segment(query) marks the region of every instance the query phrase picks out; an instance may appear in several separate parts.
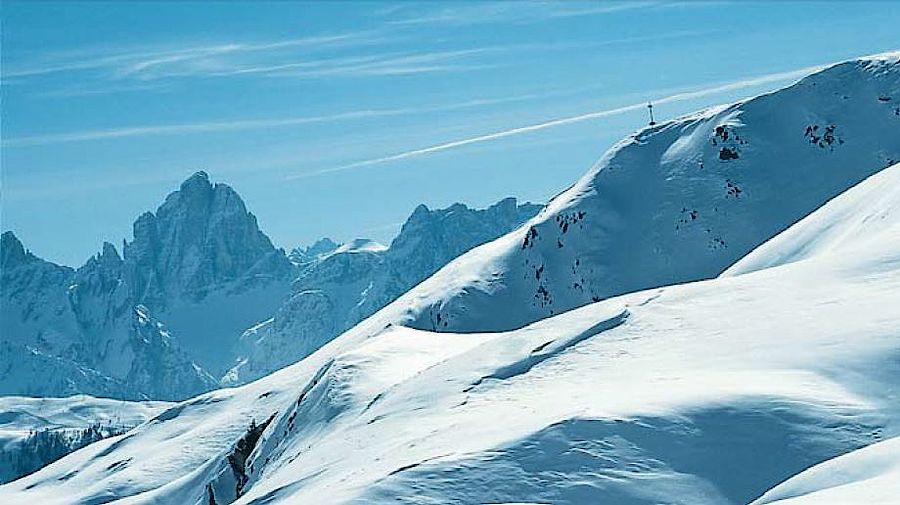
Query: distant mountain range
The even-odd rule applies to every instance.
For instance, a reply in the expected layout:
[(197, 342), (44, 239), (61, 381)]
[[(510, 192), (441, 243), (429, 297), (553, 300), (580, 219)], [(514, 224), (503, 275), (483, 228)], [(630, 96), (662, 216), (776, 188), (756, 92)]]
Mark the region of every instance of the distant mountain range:
[(256, 378), (299, 359), (389, 302), (464, 251), (506, 233), (537, 213), (541, 206), (505, 200), (481, 212), (459, 204), (440, 211), (419, 206), (390, 248), (359, 240), (343, 246), (326, 239), (306, 249), (295, 249), (290, 255), (273, 246), (239, 196), (228, 184), (212, 184), (207, 174), (199, 171), (181, 184), (156, 211), (143, 213), (134, 223), (132, 241), (123, 241), (121, 255), (114, 245), (106, 242), (99, 253), (78, 269), (57, 265), (29, 253), (11, 231), (4, 232), (0, 244), (0, 332), (0, 394), (59, 396), (81, 393), (121, 399), (183, 399), (219, 386), (224, 373), (224, 383), (231, 385)]

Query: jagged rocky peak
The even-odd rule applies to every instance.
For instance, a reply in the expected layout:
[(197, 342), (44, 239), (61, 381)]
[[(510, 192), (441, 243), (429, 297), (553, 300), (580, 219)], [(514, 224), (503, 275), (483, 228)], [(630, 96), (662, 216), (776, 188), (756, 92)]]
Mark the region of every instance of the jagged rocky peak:
[(293, 263), (298, 265), (307, 263), (313, 261), (338, 249), (342, 244), (336, 242), (327, 236), (318, 240), (310, 246), (304, 248), (300, 247), (294, 248), (290, 253), (289, 258)]
[[(0, 238), (0, 270), (3, 274), (4, 279), (10, 280), (12, 276), (17, 278), (17, 282), (32, 285), (37, 285), (43, 283), (54, 283), (65, 282), (65, 278), (71, 275), (74, 270), (70, 267), (59, 265), (41, 258), (28, 251), (12, 231), (5, 231)], [(14, 288), (5, 284), (0, 285), (1, 290), (9, 291)], [(27, 273), (20, 272), (18, 267), (28, 265)]]
[(201, 171), (196, 173), (183, 182), (178, 190), (169, 195), (155, 213), (146, 212), (136, 220), (133, 230), (134, 240), (124, 246), (125, 260), (132, 274), (140, 278), (136, 283), (138, 299), (157, 296), (159, 291), (170, 294), (185, 294), (192, 298), (201, 298), (211, 286), (238, 279), (264, 259), (281, 274), (288, 272), (289, 264), (284, 254), (275, 248), (267, 236), (260, 230), (255, 216), (247, 210), (241, 198), (230, 186), (220, 183), (212, 184), (207, 174)]
[(426, 205), (418, 205), (404, 225), (398, 235), (392, 242), (389, 250), (396, 268), (403, 278), (412, 270), (414, 276), (419, 276), (423, 272), (431, 273), (435, 271), (447, 261), (467, 251), (473, 247), (494, 239), (501, 234), (497, 230), (512, 230), (533, 217), (544, 207), (529, 203), (519, 204), (515, 198), (506, 198), (486, 209), (472, 209), (461, 203), (457, 203), (443, 209), (430, 210)]
[(494, 226), (499, 222), (503, 224), (519, 224), (533, 217), (544, 206), (527, 202), (520, 205), (515, 197), (508, 197), (484, 209), (473, 209), (461, 203), (455, 203), (446, 208), (432, 210), (424, 204), (418, 205), (404, 224), (399, 235), (395, 240), (403, 240), (405, 236), (417, 231), (418, 227), (439, 225), (444, 226), (469, 219), (474, 220), (479, 216), (489, 217), (491, 219), (483, 219), (484, 223)]
[(0, 238), (0, 265), (3, 268), (10, 268), (26, 262), (31, 255), (27, 252), (22, 244), (12, 231), (5, 231)]
[[(106, 296), (116, 292), (116, 311), (122, 311), (121, 307), (127, 303), (127, 288), (122, 281), (124, 262), (113, 244), (104, 241), (101, 251), (92, 257), (81, 267), (77, 269), (73, 286), (69, 290), (70, 298), (74, 309), (80, 318), (84, 319), (86, 296)], [(92, 308), (96, 309), (100, 308), (102, 304)]]
[(109, 242), (104, 241), (100, 252), (88, 260), (88, 264), (96, 263), (96, 264), (105, 269), (116, 270), (120, 270), (123, 263), (123, 261), (114, 245)]

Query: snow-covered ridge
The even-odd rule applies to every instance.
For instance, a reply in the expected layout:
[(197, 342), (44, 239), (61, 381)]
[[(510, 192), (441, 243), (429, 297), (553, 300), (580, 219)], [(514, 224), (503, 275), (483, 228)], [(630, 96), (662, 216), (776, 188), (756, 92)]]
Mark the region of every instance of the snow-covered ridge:
[(356, 239), (341, 245), (328, 254), (335, 254), (361, 252), (378, 253), (386, 251), (388, 247), (373, 240), (369, 239)]
[[(900, 435), (900, 413), (896, 401), (899, 315), (896, 310), (896, 288), (900, 283), (900, 237), (892, 231), (900, 215), (888, 214), (883, 225), (871, 227), (871, 247), (856, 249), (849, 243), (804, 261), (742, 275), (656, 289), (615, 297), (505, 333), (434, 333), (396, 326), (373, 328), (365, 322), (298, 364), (241, 388), (212, 392), (167, 410), (112, 444), (98, 442), (20, 481), (0, 487), (0, 497), (11, 503), (85, 503), (129, 497), (128, 503), (215, 503), (395, 503), (398, 497), (440, 503), (587, 503), (602, 500), (619, 503), (731, 504), (793, 496), (795, 489), (812, 489), (807, 478), (765, 494), (771, 488), (814, 465), (859, 448)], [(868, 181), (834, 201), (871, 198)], [(890, 477), (877, 481), (891, 489)]]
[(756, 247), (856, 183), (900, 160), (900, 66), (895, 53), (837, 64), (781, 90), (645, 128), (614, 146), (571, 188), (554, 198), (526, 227), (465, 254), (399, 300), (384, 316), (383, 322), (402, 322), (418, 328), (442, 331), (487, 331), (511, 329), (607, 297), (655, 286), (714, 277)]

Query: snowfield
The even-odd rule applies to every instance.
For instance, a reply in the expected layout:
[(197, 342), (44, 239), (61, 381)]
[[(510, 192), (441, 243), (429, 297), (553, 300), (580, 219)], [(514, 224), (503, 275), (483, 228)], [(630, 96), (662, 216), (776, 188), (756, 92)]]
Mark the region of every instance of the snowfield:
[(889, 502), (896, 488), (900, 431), (900, 167), (900, 52), (837, 65), (784, 90), (646, 129), (613, 148), (589, 173), (522, 228), (465, 254), (391, 304), (298, 363), (242, 387), (214, 391), (173, 406), (124, 435), (97, 442), (0, 489), (0, 504), (70, 504), (483, 503), (758, 504)]

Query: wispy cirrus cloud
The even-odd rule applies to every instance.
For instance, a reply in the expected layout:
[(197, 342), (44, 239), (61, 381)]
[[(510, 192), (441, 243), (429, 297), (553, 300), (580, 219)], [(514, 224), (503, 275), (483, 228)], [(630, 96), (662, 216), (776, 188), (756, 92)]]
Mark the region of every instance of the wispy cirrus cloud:
[(99, 47), (80, 51), (69, 51), (45, 55), (36, 62), (17, 65), (6, 63), (3, 73), (4, 80), (66, 72), (89, 71), (106, 71), (110, 77), (128, 77), (143, 78), (152, 77), (154, 70), (176, 66), (189, 68), (194, 64), (200, 69), (209, 65), (215, 58), (227, 55), (233, 56), (262, 55), (298, 50), (310, 51), (380, 45), (390, 39), (376, 31), (359, 32), (327, 35), (316, 35), (280, 40), (257, 42), (231, 42), (208, 44), (177, 44), (137, 46), (124, 49)]
[(462, 70), (468, 68), (482, 68), (480, 64), (466, 63), (461, 61), (471, 57), (500, 52), (506, 48), (490, 47), (446, 51), (414, 52), (396, 52), (373, 55), (336, 58), (327, 58), (265, 65), (233, 68), (212, 73), (217, 76), (228, 75), (262, 74), (275, 76), (305, 78), (333, 76), (362, 76), (395, 75), (455, 70)]
[(490, 98), (475, 98), (453, 103), (415, 107), (355, 110), (319, 115), (273, 118), (241, 119), (160, 125), (127, 126), (5, 138), (1, 146), (9, 148), (16, 147), (141, 137), (195, 134), (264, 129), (297, 126), (320, 123), (331, 123), (347, 121), (452, 111), (527, 100), (539, 97), (533, 94)]
[[(47, 97), (79, 96), (118, 92), (160, 90), (165, 86), (150, 87), (150, 83), (171, 82), (193, 78), (215, 78), (244, 76), (303, 79), (390, 76), (435, 73), (463, 72), (511, 65), (517, 53), (578, 49), (661, 39), (694, 36), (704, 31), (657, 33), (621, 39), (531, 43), (526, 42), (468, 47), (451, 46), (451, 41), (426, 45), (427, 49), (410, 49), (421, 36), (405, 30), (372, 29), (358, 32), (318, 35), (270, 41), (150, 45), (140, 45), (127, 48), (96, 48), (44, 55), (33, 62), (6, 62), (2, 77), (4, 84), (11, 85), (58, 74), (75, 73), (66, 77), (61, 90), (59, 82), (52, 82), (49, 90), (39, 88), (31, 94)], [(649, 1), (620, 4), (557, 7), (548, 15), (561, 17), (577, 15), (584, 10), (609, 11), (632, 9)], [(510, 10), (510, 4), (467, 5), (460, 9), (493, 9), (498, 17)], [(521, 4), (524, 12), (530, 12), (534, 4)], [(468, 16), (454, 10), (454, 15)]]
[[(290, 180), (351, 170), (424, 156), (470, 145), (494, 141), (523, 134), (596, 119), (618, 115), (643, 109), (647, 106), (646, 101), (608, 109), (544, 121), (539, 123), (511, 128), (503, 130), (408, 150), (384, 156), (362, 160), (338, 166), (286, 176)], [(651, 100), (657, 105), (700, 98), (761, 85), (796, 79), (822, 69), (825, 66), (819, 65), (790, 71), (763, 75), (696, 90), (675, 94)]]
[(635, 0), (619, 2), (508, 2), (458, 3), (449, 7), (431, 7), (411, 4), (406, 8), (399, 8), (384, 12), (389, 24), (410, 26), (427, 25), (463, 26), (498, 23), (523, 24), (543, 22), (549, 20), (566, 18), (608, 15), (628, 11), (659, 8), (698, 7), (721, 2), (692, 1), (684, 2), (644, 1)]

